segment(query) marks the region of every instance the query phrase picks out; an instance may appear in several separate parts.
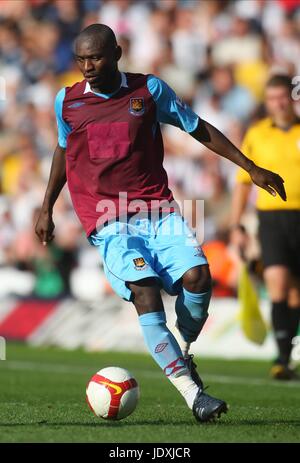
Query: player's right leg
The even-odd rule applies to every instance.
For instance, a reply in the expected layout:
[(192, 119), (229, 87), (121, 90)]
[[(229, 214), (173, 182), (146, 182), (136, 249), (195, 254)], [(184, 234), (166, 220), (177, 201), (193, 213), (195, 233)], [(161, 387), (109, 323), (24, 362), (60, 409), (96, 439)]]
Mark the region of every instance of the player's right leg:
[(196, 419), (200, 421), (206, 421), (227, 411), (227, 406), (225, 402), (210, 396), (204, 392), (203, 383), (196, 370), (196, 366), (193, 360), (193, 356), (189, 354), (190, 344), (196, 341), (208, 317), (208, 309), (211, 293), (211, 279), (207, 260), (186, 222), (180, 215), (172, 213), (165, 217), (161, 218), (156, 225), (156, 233), (150, 244), (157, 258), (154, 265), (163, 282), (164, 288), (171, 295), (178, 295), (175, 306), (177, 318), (176, 326), (174, 333), (178, 343), (182, 350), (186, 365), (190, 372), (193, 380), (198, 386), (198, 392), (194, 399), (193, 410)]
[(194, 380), (198, 384), (199, 389), (194, 401), (193, 408), (193, 413), (197, 420), (201, 421), (205, 421), (207, 417), (219, 417), (223, 412), (227, 413), (228, 407), (225, 401), (210, 396), (203, 391), (203, 383), (196, 370), (196, 366), (193, 360), (193, 356), (188, 353), (190, 344), (197, 339), (208, 317), (208, 309), (211, 293), (211, 280), (209, 268), (207, 264), (192, 267), (185, 272), (181, 279), (181, 290), (176, 301), (177, 325), (182, 344), (186, 353), (185, 358), (188, 367)]
[(132, 293), (132, 301), (137, 311), (145, 342), (150, 353), (168, 378), (184, 397), (189, 407), (192, 408), (198, 389), (197, 385), (193, 381), (184, 361), (181, 349), (172, 333), (169, 330), (166, 324), (166, 318), (165, 314), (159, 286), (156, 280), (152, 278), (147, 278), (139, 281), (129, 282), (127, 284)]
[(203, 422), (210, 421), (220, 416), (222, 412), (227, 412), (227, 406), (225, 402), (210, 396), (204, 392), (203, 387), (199, 387), (193, 380), (189, 370), (184, 359), (179, 345), (175, 338), (166, 325), (166, 320), (163, 305), (157, 280), (149, 278), (132, 283), (128, 282), (128, 286), (132, 292), (133, 296), (133, 302), (136, 308), (146, 344), (150, 352), (154, 359), (162, 369), (168, 378), (182, 395), (193, 413), (198, 422)]
[(197, 372), (190, 349), (191, 344), (196, 341), (208, 317), (208, 309), (211, 296), (211, 277), (207, 260), (196, 238), (183, 217), (176, 213), (172, 213), (165, 217), (161, 218), (156, 226), (156, 235), (152, 245), (158, 257), (155, 268), (163, 282), (165, 291), (171, 295), (177, 295), (175, 306), (177, 318), (176, 323), (172, 331), (180, 346), (187, 365), (191, 372), (193, 379), (203, 389), (203, 383)]
[(186, 362), (194, 380), (200, 387), (203, 387), (202, 381), (196, 370), (196, 366), (193, 360), (193, 355), (189, 354), (190, 344), (196, 341), (208, 317), (208, 309), (211, 296), (211, 278), (208, 264), (197, 265), (186, 270), (180, 280), (180, 290), (175, 304), (175, 308), (177, 316), (177, 320), (175, 330), (175, 335), (178, 340), (183, 352)]

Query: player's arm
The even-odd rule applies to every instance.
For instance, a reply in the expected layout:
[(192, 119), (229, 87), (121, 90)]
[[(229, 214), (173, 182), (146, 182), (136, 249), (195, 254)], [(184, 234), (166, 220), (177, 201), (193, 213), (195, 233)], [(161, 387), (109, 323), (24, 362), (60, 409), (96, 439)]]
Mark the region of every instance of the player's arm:
[(66, 182), (66, 159), (65, 155), (67, 144), (67, 139), (68, 135), (71, 131), (71, 127), (69, 125), (63, 118), (62, 113), (63, 103), (65, 95), (65, 89), (63, 88), (58, 93), (55, 99), (55, 110), (58, 132), (58, 143), (54, 153), (50, 173), (50, 175), (41, 210), (39, 218), (36, 224), (35, 231), (42, 243), (45, 245), (54, 238), (53, 232), (55, 227), (52, 219), (53, 207), (62, 189)]
[(65, 148), (63, 148), (58, 144), (55, 150), (53, 157), (49, 179), (43, 202), (38, 220), (36, 224), (35, 231), (41, 241), (45, 245), (54, 239), (53, 231), (55, 226), (52, 217), (54, 205), (62, 189), (66, 182), (66, 171)]
[(286, 201), (286, 192), (283, 184), (284, 180), (277, 174), (271, 171), (262, 168), (258, 166), (229, 141), (225, 135), (223, 134), (216, 128), (204, 120), (199, 118), (197, 127), (190, 135), (211, 150), (223, 157), (228, 159), (246, 171), (250, 175), (252, 182), (265, 190), (274, 196), (278, 193), (283, 200)]
[(216, 153), (230, 160), (248, 172), (251, 178), (252, 182), (268, 191), (271, 194), (275, 196), (277, 192), (283, 200), (286, 200), (286, 195), (283, 183), (283, 179), (277, 174), (259, 167), (232, 144), (220, 131), (210, 124), (199, 117), (191, 108), (178, 98), (174, 91), (164, 81), (153, 75), (148, 75), (147, 86), (157, 106), (157, 118), (159, 122), (170, 124), (180, 128), (191, 135), (198, 141)]

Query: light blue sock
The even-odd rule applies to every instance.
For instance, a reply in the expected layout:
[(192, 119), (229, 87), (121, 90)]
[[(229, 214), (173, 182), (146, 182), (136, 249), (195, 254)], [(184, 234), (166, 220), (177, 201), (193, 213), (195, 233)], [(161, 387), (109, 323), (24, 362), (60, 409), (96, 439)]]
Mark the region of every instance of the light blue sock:
[(208, 317), (208, 309), (211, 296), (211, 290), (200, 294), (189, 292), (184, 287), (178, 296), (175, 304), (175, 308), (177, 316), (177, 327), (183, 339), (188, 343), (195, 341), (199, 335)]
[(175, 376), (184, 369), (186, 368), (182, 352), (175, 338), (166, 325), (166, 317), (163, 311), (157, 312), (147, 313), (139, 316), (139, 320), (143, 333), (146, 344), (153, 358), (163, 370), (167, 377), (175, 375)]

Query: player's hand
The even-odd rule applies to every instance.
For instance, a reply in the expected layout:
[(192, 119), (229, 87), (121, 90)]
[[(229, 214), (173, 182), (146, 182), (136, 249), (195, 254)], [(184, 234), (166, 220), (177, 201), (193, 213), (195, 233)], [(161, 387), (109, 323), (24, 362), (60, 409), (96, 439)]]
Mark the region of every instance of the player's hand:
[(252, 180), (255, 184), (264, 189), (269, 193), (275, 197), (277, 192), (282, 199), (285, 202), (287, 198), (286, 196), (286, 192), (283, 184), (284, 180), (277, 174), (271, 171), (261, 168), (254, 164), (253, 165), (249, 172)]
[(54, 223), (52, 219), (52, 214), (47, 211), (42, 210), (39, 217), (35, 227), (35, 232), (39, 239), (42, 243), (45, 246), (54, 239), (54, 235), (53, 232), (55, 227)]

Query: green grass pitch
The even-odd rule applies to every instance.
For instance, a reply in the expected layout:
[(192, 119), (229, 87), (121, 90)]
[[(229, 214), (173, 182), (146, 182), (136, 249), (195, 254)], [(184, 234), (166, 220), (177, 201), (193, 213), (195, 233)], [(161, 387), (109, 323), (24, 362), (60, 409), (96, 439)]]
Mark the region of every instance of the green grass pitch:
[[(198, 424), (178, 393), (163, 375), (152, 359), (148, 355), (125, 353), (88, 353), (81, 351), (66, 351), (54, 348), (35, 348), (22, 345), (7, 343), (7, 361), (0, 361), (0, 442), (105, 442), (178, 443), (205, 442), (209, 443), (226, 442), (300, 442), (300, 412), (299, 401), (300, 383), (293, 381), (285, 383), (276, 382), (268, 378), (269, 363), (260, 361), (233, 361), (217, 359), (197, 359), (198, 367), (205, 382), (209, 387), (208, 393), (224, 399), (230, 404), (230, 411), (215, 424)], [(138, 381), (141, 389), (141, 396), (137, 409), (130, 417), (118, 422), (109, 422), (95, 417), (89, 409), (85, 401), (85, 387), (91, 376), (100, 369), (109, 365), (119, 366), (129, 369)]]

